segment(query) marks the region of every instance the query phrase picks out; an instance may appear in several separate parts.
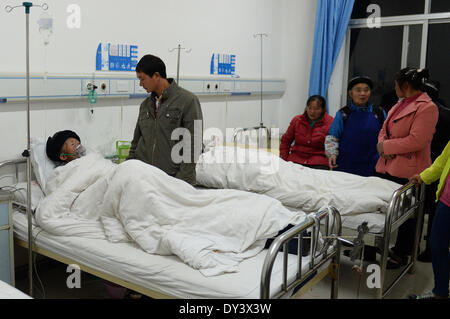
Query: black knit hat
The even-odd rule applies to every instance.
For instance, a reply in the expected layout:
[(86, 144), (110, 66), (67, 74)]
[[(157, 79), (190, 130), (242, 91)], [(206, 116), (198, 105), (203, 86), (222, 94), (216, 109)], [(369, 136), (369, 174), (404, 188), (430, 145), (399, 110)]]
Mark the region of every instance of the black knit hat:
[(74, 132), (69, 130), (63, 130), (65, 131), (60, 131), (54, 134), (53, 137), (49, 137), (46, 144), (46, 153), (48, 157), (52, 160), (57, 162), (61, 162), (60, 156), (61, 150), (65, 142), (68, 138), (75, 138), (81, 143), (79, 136)]
[(369, 77), (365, 76), (356, 76), (349, 81), (347, 90), (349, 91), (350, 90), (356, 85), (360, 83), (364, 83), (368, 85), (372, 91), (373, 87), (373, 82)]

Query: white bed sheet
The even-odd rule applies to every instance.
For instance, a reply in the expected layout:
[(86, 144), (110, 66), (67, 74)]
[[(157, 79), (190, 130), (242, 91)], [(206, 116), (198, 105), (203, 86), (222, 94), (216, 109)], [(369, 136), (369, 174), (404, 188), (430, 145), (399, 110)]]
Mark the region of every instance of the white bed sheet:
[[(374, 213), (369, 213), (353, 214), (341, 216), (341, 223), (343, 228), (349, 228), (347, 229), (357, 230), (358, 226), (360, 226), (363, 222), (367, 221), (368, 223), (369, 232), (375, 234), (382, 233), (384, 230), (385, 218), (385, 214), (380, 212), (372, 212)], [(288, 207), (287, 208), (292, 211), (296, 211), (299, 209)]]
[[(356, 230), (358, 226), (362, 224), (364, 221), (368, 221), (369, 232), (377, 234), (384, 232), (385, 214), (378, 211), (371, 213), (365, 213), (352, 215), (352, 214), (341, 216), (342, 226), (345, 228)], [(37, 205), (41, 199), (44, 195), (42, 191), (36, 181), (32, 181), (32, 209), (35, 209)], [(21, 204), (26, 205), (26, 188), (27, 186), (25, 182), (24, 182), (13, 185), (17, 188), (22, 189), (15, 193), (16, 198)], [(289, 209), (293, 211), (298, 211), (298, 209), (287, 207)], [(200, 189), (204, 189), (204, 187), (197, 187)]]
[(355, 230), (364, 222), (368, 222), (369, 232), (377, 234), (383, 232), (384, 228), (386, 210), (393, 192), (402, 185), (375, 177), (368, 178), (342, 172), (331, 172), (312, 169), (280, 159), (278, 155), (263, 150), (216, 146), (201, 155), (196, 167), (197, 183), (205, 187), (238, 189), (267, 195), (277, 199), (290, 210), (295, 211), (301, 209), (307, 212), (320, 210), (329, 205), (336, 207), (340, 212), (343, 227)]
[[(65, 257), (78, 261), (84, 265), (155, 291), (168, 295), (180, 298), (224, 298), (228, 299), (249, 298), (259, 298), (261, 270), (267, 250), (263, 251), (254, 257), (244, 260), (239, 266), (239, 272), (210, 277), (205, 277), (198, 271), (188, 266), (175, 256), (165, 256), (149, 254), (131, 243), (111, 243), (106, 240), (75, 237), (53, 236), (37, 227), (32, 230), (35, 242), (39, 247), (53, 252)], [(14, 211), (13, 218), (15, 235), (22, 240), (27, 240), (27, 222), (26, 217), (22, 212)], [(282, 277), (282, 258), (281, 253), (274, 264), (271, 285), (271, 295), (280, 290)], [(297, 256), (289, 254), (288, 265), (288, 278), (295, 276), (297, 261)], [(303, 257), (303, 271), (307, 270), (309, 257)], [(325, 269), (331, 262), (327, 262), (320, 269)]]
[(384, 229), (386, 214), (379, 212), (375, 212), (373, 213), (365, 213), (361, 214), (353, 215), (342, 216), (341, 219), (342, 223), (342, 227), (354, 230), (357, 230), (358, 226), (364, 222), (368, 222), (369, 232), (375, 234), (383, 233)]
[(21, 291), (10, 285), (0, 280), (0, 299), (32, 299), (32, 298)]

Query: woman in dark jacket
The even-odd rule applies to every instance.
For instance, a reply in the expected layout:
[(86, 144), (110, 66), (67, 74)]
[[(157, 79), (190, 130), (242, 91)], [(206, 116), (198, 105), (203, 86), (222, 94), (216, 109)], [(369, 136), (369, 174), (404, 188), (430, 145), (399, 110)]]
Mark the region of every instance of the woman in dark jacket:
[(304, 113), (293, 118), (288, 129), (281, 139), (280, 146), (280, 157), (286, 161), (290, 161), (313, 168), (328, 169), (328, 160), (325, 154), (324, 144), (326, 135), (334, 119), (326, 113), (326, 101), (321, 95), (313, 95), (307, 101), (307, 105)]
[(373, 82), (369, 77), (363, 76), (356, 76), (349, 81), (347, 90), (351, 100), (349, 105), (345, 106), (338, 111), (330, 128), (325, 144), (326, 155), (329, 159), (329, 164), (332, 169), (362, 176), (373, 176), (375, 173), (375, 166), (379, 157), (376, 147), (380, 130), (386, 117), (385, 112), (379, 107), (372, 105), (370, 101), (371, 92), (374, 86)]

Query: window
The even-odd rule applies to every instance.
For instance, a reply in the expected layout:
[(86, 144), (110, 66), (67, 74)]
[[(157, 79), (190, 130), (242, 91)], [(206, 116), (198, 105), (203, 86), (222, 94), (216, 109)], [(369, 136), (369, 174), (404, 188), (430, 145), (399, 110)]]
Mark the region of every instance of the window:
[(360, 75), (365, 75), (370, 77), (374, 82), (374, 88), (372, 91), (370, 101), (375, 105), (380, 105), (382, 100), (387, 99), (394, 92), (394, 75), (401, 69), (403, 34), (403, 26), (393, 26), (377, 29), (351, 29), (349, 69), (348, 78), (350, 79), (355, 76)]
[[(374, 13), (366, 12), (369, 4), (379, 4), (381, 11), (381, 17), (393, 17), (383, 23), (381, 28), (371, 28), (363, 22), (359, 24), (354, 23), (350, 27), (349, 51), (349, 55), (346, 64), (347, 77), (349, 79), (357, 75), (366, 75), (372, 78), (374, 82), (374, 87), (371, 98), (373, 104), (382, 106), (385, 110), (389, 110), (397, 100), (394, 88), (394, 77), (397, 71), (407, 66), (418, 68), (425, 67), (429, 69), (431, 79), (440, 82), (440, 97), (446, 104), (450, 105), (450, 79), (448, 75), (450, 68), (450, 61), (448, 52), (450, 52), (450, 26), (450, 0), (429, 0), (431, 13), (428, 20), (414, 15), (425, 14), (425, 0), (394, 1), (390, 0), (355, 0), (352, 16), (353, 19), (363, 19)], [(427, 43), (423, 43), (423, 30), (428, 30)], [(344, 84), (342, 96), (347, 96), (346, 84)], [(448, 13), (433, 17), (432, 15), (439, 12)]]
[(442, 40), (450, 38), (450, 23), (441, 23), (439, 24), (430, 24), (429, 27), (428, 40), (427, 57), (427, 61), (426, 65), (430, 72), (430, 79), (438, 81), (440, 84), (440, 98), (450, 107), (450, 79), (449, 75), (450, 65), (449, 57), (450, 47), (450, 41), (446, 41)]
[[(355, 0), (354, 6), (351, 18), (354, 19), (367, 18), (372, 12), (367, 13), (367, 7), (371, 4), (376, 4), (380, 6), (381, 12), (381, 17), (406, 15), (421, 14), (425, 13), (425, 0), (410, 0), (406, 1), (392, 0)], [(450, 2), (449, 0), (439, 0), (443, 3), (446, 2)]]
[(408, 47), (406, 48), (407, 52), (407, 57), (406, 66), (418, 68), (420, 67), (421, 53), (422, 33), (423, 25), (412, 25), (408, 27)]
[(431, 13), (450, 12), (450, 1), (448, 0), (432, 0), (431, 5)]

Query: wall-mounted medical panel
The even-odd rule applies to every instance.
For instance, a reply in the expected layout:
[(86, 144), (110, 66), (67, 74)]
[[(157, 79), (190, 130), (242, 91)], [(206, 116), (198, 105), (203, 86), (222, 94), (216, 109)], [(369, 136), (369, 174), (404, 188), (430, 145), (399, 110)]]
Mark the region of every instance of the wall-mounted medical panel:
[(140, 81), (138, 80), (134, 80), (134, 93), (137, 94), (147, 94), (146, 90), (140, 86)]
[(223, 93), (224, 94), (235, 92), (235, 81), (233, 80), (221, 80), (220, 83), (219, 91)]
[(263, 91), (267, 94), (271, 93), (276, 94), (280, 92), (284, 92), (285, 90), (285, 81), (264, 81), (263, 84)]
[[(89, 93), (89, 88), (94, 84), (99, 98), (106, 97), (119, 97), (132, 98), (146, 96), (149, 94), (140, 85), (139, 80), (134, 76), (110, 76), (86, 74), (87, 75), (50, 75), (46, 77), (32, 75), (30, 79), (30, 96), (32, 99), (73, 98), (86, 98)], [(199, 78), (187, 78), (180, 78), (180, 86), (199, 96), (232, 95), (252, 95), (261, 93), (261, 81), (256, 79), (224, 78), (211, 77)], [(26, 99), (26, 83), (25, 76), (21, 75), (4, 75), (0, 74), (0, 101), (3, 103), (13, 101), (20, 101)], [(275, 94), (282, 95), (285, 90), (285, 81), (281, 79), (263, 79), (263, 94)]]
[(204, 80), (202, 79), (184, 79), (180, 78), (179, 83), (180, 81), (179, 85), (183, 88), (191, 92), (197, 92), (196, 95), (199, 92), (203, 92), (204, 82)]
[(242, 81), (236, 82), (235, 83), (235, 92), (240, 93), (246, 92), (253, 93), (260, 92), (261, 83), (258, 81), (240, 80)]
[(114, 80), (110, 80), (110, 94), (117, 94), (121, 95), (126, 94), (134, 94), (135, 92), (135, 82), (134, 80), (120, 79), (112, 79)]
[(82, 79), (81, 91), (81, 95), (85, 95), (89, 94), (89, 85), (94, 85), (97, 87), (96, 90), (99, 95), (101, 94), (104, 95), (109, 95), (110, 93), (110, 80), (105, 78), (101, 78), (103, 79)]
[(202, 92), (198, 92), (197, 94), (214, 95), (215, 95), (219, 94), (220, 82), (219, 80), (211, 79), (212, 80), (207, 80), (203, 81), (203, 90)]
[[(242, 79), (244, 80), (234, 81), (235, 86), (234, 88), (234, 92), (243, 93), (248, 92), (252, 94), (256, 93), (260, 94), (261, 90), (261, 81), (256, 81), (248, 80)], [(262, 84), (263, 94), (283, 94), (285, 90), (285, 80), (263, 80)]]
[[(81, 84), (80, 79), (62, 78), (30, 78), (30, 97), (56, 97), (77, 96), (81, 96)], [(0, 97), (11, 99), (20, 99), (26, 97), (26, 82), (25, 78), (4, 77), (0, 77)]]

